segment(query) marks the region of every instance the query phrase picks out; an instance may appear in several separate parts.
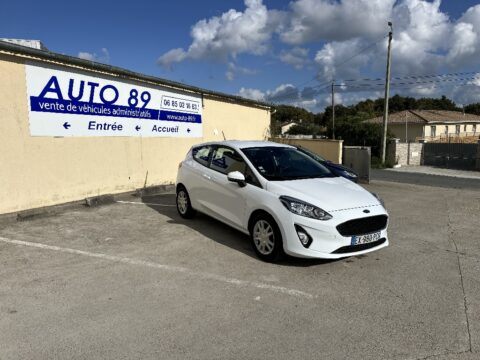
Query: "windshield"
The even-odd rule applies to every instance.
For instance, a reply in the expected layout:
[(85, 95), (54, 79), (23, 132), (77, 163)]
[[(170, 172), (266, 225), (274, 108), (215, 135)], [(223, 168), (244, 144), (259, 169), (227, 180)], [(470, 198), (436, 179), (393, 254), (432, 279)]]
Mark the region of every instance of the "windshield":
[(275, 147), (258, 147), (241, 149), (242, 151), (261, 175), (268, 180), (290, 180), (314, 178), (333, 177), (335, 176), (324, 166), (307, 155), (294, 148), (280, 147)]
[(322, 162), (323, 162), (327, 161), (319, 155), (308, 150), (308, 149), (301, 147), (297, 147), (297, 148), (300, 152), (304, 153), (309, 156), (315, 160)]

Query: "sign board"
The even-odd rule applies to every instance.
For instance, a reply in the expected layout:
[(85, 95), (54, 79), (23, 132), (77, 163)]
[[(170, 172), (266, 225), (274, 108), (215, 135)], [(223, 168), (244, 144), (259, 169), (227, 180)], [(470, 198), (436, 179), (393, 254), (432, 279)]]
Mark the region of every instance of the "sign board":
[(30, 132), (32, 136), (132, 136), (155, 137), (202, 137), (202, 100), (199, 94), (190, 94), (147, 86), (140, 86), (126, 80), (112, 80), (106, 77), (86, 75), (79, 71), (68, 71), (37, 66), (33, 64), (26, 64), (26, 78), (29, 113)]

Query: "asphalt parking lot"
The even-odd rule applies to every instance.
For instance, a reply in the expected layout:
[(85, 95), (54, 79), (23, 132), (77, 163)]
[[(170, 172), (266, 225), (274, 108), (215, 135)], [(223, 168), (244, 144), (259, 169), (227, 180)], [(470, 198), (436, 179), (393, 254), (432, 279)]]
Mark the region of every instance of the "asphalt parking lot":
[(480, 359), (480, 238), (479, 234), (480, 191), (473, 189), (450, 188), (381, 181), (373, 181), (367, 188), (380, 194), (385, 200), (391, 216), (389, 231), (391, 246), (367, 255), (334, 261), (287, 259), (279, 264), (263, 263), (256, 258), (246, 236), (202, 215), (191, 221), (182, 220), (176, 213), (173, 194), (139, 197), (125, 196), (113, 204), (92, 208), (73, 208), (53, 216), (37, 217), (27, 221), (1, 223), (0, 230), (0, 359), (396, 359)]

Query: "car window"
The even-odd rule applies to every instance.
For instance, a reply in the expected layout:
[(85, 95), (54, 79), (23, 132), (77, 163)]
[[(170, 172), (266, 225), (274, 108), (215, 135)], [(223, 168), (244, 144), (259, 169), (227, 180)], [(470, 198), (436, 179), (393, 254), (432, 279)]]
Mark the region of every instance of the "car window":
[(212, 146), (208, 145), (204, 145), (193, 149), (192, 151), (192, 155), (194, 159), (195, 160), (201, 164), (205, 166), (208, 166), (210, 155), (212, 150)]
[(311, 178), (332, 177), (334, 176), (331, 171), (320, 163), (309, 156), (301, 152), (294, 148), (284, 147), (275, 147), (262, 147), (241, 149), (242, 151), (262, 176), (269, 180), (291, 180)]
[(215, 150), (213, 154), (212, 161), (210, 165), (211, 168), (224, 174), (234, 171), (239, 171), (244, 175), (246, 164), (239, 154), (232, 149), (227, 147), (218, 146)]
[(246, 163), (239, 153), (230, 148), (226, 147), (218, 146), (213, 153), (212, 160), (210, 166), (211, 169), (218, 171), (224, 174), (227, 174), (234, 171), (238, 171), (242, 173), (245, 177), (246, 183), (261, 187), (261, 185), (254, 173)]

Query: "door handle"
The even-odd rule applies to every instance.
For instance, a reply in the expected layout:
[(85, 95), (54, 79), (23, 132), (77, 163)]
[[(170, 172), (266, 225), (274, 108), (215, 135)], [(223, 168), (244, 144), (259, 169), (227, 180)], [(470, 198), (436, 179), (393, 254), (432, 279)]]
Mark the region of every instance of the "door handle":
[(210, 180), (212, 179), (211, 176), (210, 176), (207, 174), (203, 174), (202, 176), (207, 179)]

